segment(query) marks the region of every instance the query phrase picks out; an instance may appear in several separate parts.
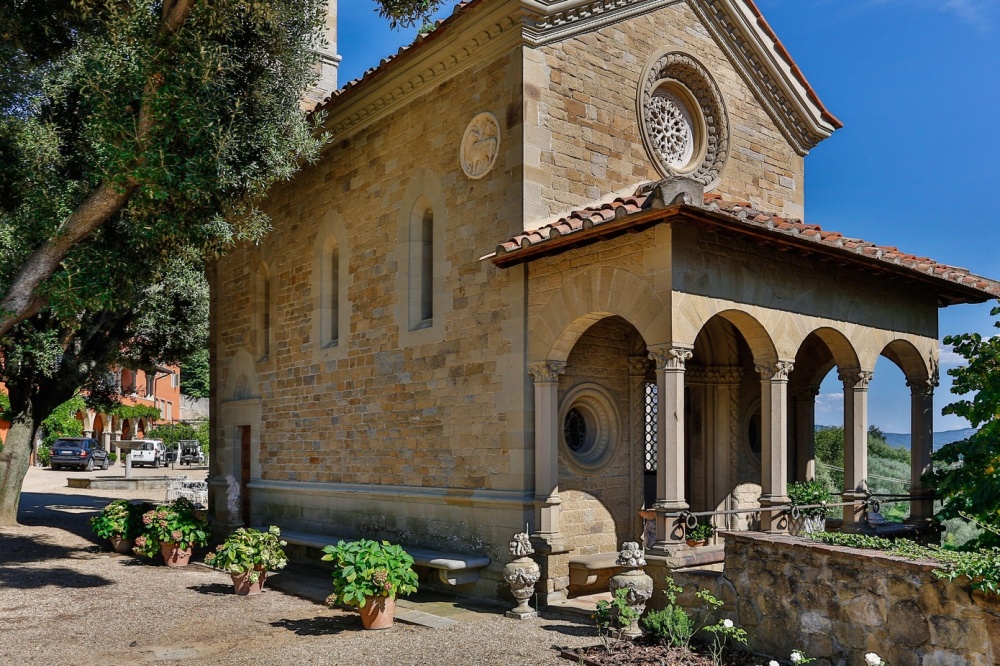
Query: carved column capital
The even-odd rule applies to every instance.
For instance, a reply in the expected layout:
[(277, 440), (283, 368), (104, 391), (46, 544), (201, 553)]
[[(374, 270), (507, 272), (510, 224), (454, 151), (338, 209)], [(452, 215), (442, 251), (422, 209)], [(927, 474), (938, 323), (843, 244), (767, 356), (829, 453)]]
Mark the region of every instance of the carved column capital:
[(772, 363), (764, 363), (756, 364), (755, 368), (763, 381), (788, 381), (789, 375), (794, 367), (794, 363), (789, 361), (779, 361)]
[(559, 376), (565, 372), (566, 366), (566, 362), (558, 361), (545, 361), (541, 362), (529, 364), (528, 370), (536, 384), (557, 382)]
[(798, 401), (814, 401), (816, 397), (820, 394), (820, 386), (808, 386), (795, 389), (791, 394), (793, 398)]
[(911, 394), (913, 396), (929, 397), (933, 395), (934, 389), (938, 386), (939, 382), (937, 377), (932, 377), (921, 379), (907, 379), (906, 385), (910, 388)]
[(649, 353), (648, 358), (654, 361), (657, 369), (664, 369), (670, 371), (684, 371), (687, 361), (693, 357), (693, 349), (684, 347), (678, 347), (667, 345), (661, 345), (657, 346), (652, 346), (648, 348)]
[(630, 376), (646, 376), (650, 367), (649, 356), (628, 356), (628, 370)]
[(863, 371), (858, 368), (846, 368), (839, 371), (838, 375), (839, 379), (843, 382), (845, 389), (850, 389), (867, 390), (870, 382), (873, 376), (873, 372), (867, 371)]

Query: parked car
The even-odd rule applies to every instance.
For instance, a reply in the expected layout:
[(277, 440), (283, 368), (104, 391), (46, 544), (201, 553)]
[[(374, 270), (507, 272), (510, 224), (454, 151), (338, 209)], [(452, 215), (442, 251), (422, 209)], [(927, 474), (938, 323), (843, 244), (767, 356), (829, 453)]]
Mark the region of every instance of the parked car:
[(182, 440), (179, 442), (180, 456), (179, 461), (181, 464), (194, 465), (203, 465), (205, 462), (205, 457), (199, 441), (195, 440)]
[(164, 454), (164, 463), (167, 464), (175, 463), (178, 461), (179, 455), (177, 448), (167, 448)]
[(137, 444), (132, 449), (130, 454), (131, 464), (133, 467), (140, 466), (150, 466), (154, 468), (158, 468), (165, 463), (165, 450), (162, 440), (146, 439), (140, 440), (132, 440)]
[(64, 468), (78, 468), (89, 472), (98, 467), (103, 470), (107, 470), (109, 466), (108, 452), (96, 440), (88, 438), (72, 438), (68, 437), (56, 440), (51, 447), (50, 467), (54, 470), (60, 470)]

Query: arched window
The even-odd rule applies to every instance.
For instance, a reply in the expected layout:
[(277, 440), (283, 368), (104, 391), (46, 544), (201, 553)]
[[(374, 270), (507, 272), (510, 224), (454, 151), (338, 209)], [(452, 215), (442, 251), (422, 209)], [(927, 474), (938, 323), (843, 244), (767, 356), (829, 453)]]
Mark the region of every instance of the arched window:
[(433, 292), (434, 262), (434, 213), (426, 199), (421, 198), (416, 203), (411, 214), (409, 234), (409, 329), (413, 330), (432, 326), (434, 313)]
[(340, 334), (339, 326), (340, 314), (340, 249), (335, 239), (330, 236), (325, 245), (323, 255), (323, 262), (321, 295), (322, 303), (321, 309), (323, 340), (325, 346), (335, 346), (339, 344)]

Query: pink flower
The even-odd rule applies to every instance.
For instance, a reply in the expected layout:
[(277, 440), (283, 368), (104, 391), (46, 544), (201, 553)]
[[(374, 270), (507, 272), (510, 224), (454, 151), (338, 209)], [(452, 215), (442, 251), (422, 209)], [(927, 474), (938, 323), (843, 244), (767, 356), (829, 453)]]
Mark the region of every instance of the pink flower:
[(178, 543), (182, 540), (183, 536), (182, 532), (179, 530), (174, 530), (171, 534), (173, 541)]
[(147, 513), (143, 515), (142, 520), (145, 525), (149, 525), (151, 524), (153, 519), (151, 515)]

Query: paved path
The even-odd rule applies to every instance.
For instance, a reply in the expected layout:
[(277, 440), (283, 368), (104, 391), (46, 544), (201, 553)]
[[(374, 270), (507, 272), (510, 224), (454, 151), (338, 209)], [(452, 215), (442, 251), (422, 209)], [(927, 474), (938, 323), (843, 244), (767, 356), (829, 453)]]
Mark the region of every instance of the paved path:
[[(489, 608), (439, 597), (408, 608), (440, 617), (453, 613), (438, 629), (400, 623), (386, 632), (362, 632), (358, 616), (272, 589), (257, 597), (241, 598), (232, 594), (228, 576), (197, 565), (177, 570), (114, 554), (88, 532), (87, 519), (114, 497), (160, 501), (164, 491), (99, 491), (66, 489), (65, 477), (78, 474), (32, 468), (26, 480), (20, 516), (23, 527), (0, 530), (0, 664), (27, 665), (226, 664), (298, 664), (450, 666), (513, 666), (566, 664), (553, 648), (594, 644), (592, 629), (571, 620), (549, 619), (520, 622), (506, 619)], [(138, 470), (162, 475), (164, 470)]]

